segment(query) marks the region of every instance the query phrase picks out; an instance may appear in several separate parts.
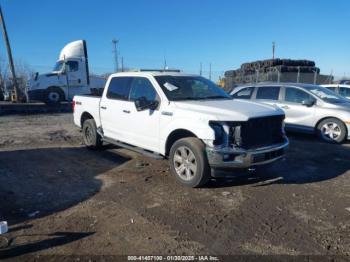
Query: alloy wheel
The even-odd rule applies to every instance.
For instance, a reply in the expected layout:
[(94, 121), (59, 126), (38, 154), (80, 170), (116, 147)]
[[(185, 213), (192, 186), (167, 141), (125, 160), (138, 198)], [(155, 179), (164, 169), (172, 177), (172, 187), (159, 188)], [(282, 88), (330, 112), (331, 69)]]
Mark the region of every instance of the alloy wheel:
[(336, 140), (340, 135), (341, 137), (341, 132), (342, 132), (340, 127), (337, 123), (333, 122), (327, 122), (329, 123), (325, 123), (321, 128), (321, 134), (324, 139), (331, 141)]
[(176, 172), (179, 177), (184, 180), (187, 181), (191, 180), (195, 175), (197, 171), (197, 163), (196, 158), (194, 154), (191, 150), (191, 149), (185, 146), (180, 146), (180, 147), (176, 149), (173, 160), (175, 169)]

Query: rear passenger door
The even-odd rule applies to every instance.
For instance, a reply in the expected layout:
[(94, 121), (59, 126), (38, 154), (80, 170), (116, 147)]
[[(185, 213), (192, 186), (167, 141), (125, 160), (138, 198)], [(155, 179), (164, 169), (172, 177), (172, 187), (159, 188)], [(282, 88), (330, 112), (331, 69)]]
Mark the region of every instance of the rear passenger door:
[(105, 136), (112, 139), (128, 143), (130, 141), (129, 130), (128, 122), (130, 121), (130, 109), (128, 112), (128, 108), (134, 103), (129, 101), (130, 85), (132, 78), (130, 77), (113, 77), (110, 81), (105, 97), (102, 98), (100, 105), (100, 116), (103, 129)]
[[(291, 87), (285, 86), (283, 94), (284, 92), (283, 98), (281, 104), (281, 108), (284, 110), (286, 117), (285, 119), (286, 127), (290, 129), (295, 129), (307, 131), (312, 131), (315, 125), (314, 120), (316, 105), (317, 100), (311, 95), (305, 91), (299, 88), (295, 87)], [(304, 105), (309, 101), (313, 101), (313, 105)]]

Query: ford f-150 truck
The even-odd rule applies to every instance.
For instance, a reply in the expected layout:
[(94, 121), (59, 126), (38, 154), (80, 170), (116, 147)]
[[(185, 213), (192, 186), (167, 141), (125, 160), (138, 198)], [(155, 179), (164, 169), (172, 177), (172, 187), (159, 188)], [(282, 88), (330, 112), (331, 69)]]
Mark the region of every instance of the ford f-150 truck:
[(209, 180), (216, 169), (225, 169), (246, 168), (271, 163), (283, 157), (289, 142), (284, 132), (284, 114), (281, 110), (271, 106), (249, 101), (235, 100), (212, 82), (200, 76), (164, 71), (142, 71), (138, 72), (127, 72), (112, 74), (107, 81), (102, 97), (77, 95), (73, 98), (74, 116), (74, 123), (82, 129), (83, 141), (88, 148), (98, 148), (105, 142), (128, 148), (153, 157), (169, 159), (171, 173), (184, 185), (192, 187), (198, 187), (203, 185)]

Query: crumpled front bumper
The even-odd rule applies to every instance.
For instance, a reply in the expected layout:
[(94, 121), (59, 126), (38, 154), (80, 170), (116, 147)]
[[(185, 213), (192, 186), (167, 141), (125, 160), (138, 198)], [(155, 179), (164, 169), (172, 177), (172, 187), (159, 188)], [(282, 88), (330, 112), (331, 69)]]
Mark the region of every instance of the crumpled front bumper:
[(247, 150), (239, 148), (216, 148), (207, 146), (206, 149), (208, 159), (210, 167), (216, 169), (224, 169), (245, 168), (254, 167), (252, 166), (268, 164), (278, 160), (284, 157), (286, 150), (289, 144), (288, 138), (285, 138), (285, 141), (281, 143), (265, 147)]

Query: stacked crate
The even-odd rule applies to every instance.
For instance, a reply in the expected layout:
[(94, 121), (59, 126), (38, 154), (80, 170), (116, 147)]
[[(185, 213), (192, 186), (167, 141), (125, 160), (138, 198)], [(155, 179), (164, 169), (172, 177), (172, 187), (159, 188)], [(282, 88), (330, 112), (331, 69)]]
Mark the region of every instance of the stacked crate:
[(316, 83), (322, 83), (328, 80), (329, 76), (320, 75), (320, 69), (316, 67), (314, 61), (306, 60), (278, 59), (261, 60), (248, 63), (243, 63), (239, 69), (235, 70), (230, 70), (225, 72), (225, 89), (229, 89), (240, 84), (256, 82), (276, 81), (285, 82), (296, 82), (313, 83), (316, 78)]

